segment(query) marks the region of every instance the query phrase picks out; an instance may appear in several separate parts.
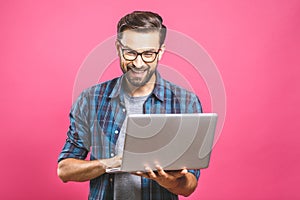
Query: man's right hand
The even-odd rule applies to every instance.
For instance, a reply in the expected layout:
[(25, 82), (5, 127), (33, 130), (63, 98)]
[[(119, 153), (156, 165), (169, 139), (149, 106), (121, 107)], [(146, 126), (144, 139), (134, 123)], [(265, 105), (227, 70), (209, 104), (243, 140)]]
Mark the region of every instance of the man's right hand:
[(104, 168), (104, 169), (111, 168), (116, 168), (121, 166), (122, 161), (122, 157), (120, 156), (116, 156), (111, 158), (98, 160), (102, 163), (102, 164)]

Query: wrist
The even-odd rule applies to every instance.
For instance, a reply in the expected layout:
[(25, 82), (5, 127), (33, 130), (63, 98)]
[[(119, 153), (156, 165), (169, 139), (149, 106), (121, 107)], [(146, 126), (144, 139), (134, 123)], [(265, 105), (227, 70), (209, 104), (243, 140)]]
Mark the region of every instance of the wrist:
[(166, 189), (170, 190), (175, 189), (179, 187), (182, 187), (186, 182), (186, 177), (184, 174), (184, 176), (176, 178), (173, 182), (173, 183), (166, 187)]
[(98, 164), (100, 169), (105, 171), (108, 167), (107, 166), (105, 162), (102, 162), (104, 161), (100, 159), (99, 161), (98, 159)]

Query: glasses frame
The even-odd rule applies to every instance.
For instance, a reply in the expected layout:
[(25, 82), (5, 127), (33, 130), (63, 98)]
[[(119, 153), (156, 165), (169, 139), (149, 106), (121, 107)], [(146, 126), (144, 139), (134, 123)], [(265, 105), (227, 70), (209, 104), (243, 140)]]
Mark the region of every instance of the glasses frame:
[[(141, 57), (143, 61), (143, 62), (147, 63), (151, 63), (155, 61), (159, 52), (163, 49), (159, 48), (157, 52), (153, 51), (146, 51), (140, 52), (140, 53), (135, 50), (129, 48), (124, 46), (119, 39), (118, 41), (121, 46), (122, 54), (123, 58), (127, 61), (132, 61), (136, 60), (138, 56), (142, 56)], [(155, 56), (152, 61), (145, 61), (143, 57), (143, 54), (146, 52), (150, 52), (155, 54)], [(131, 59), (125, 58), (124, 51), (126, 50), (130, 50), (136, 53), (136, 57), (133, 59)]]

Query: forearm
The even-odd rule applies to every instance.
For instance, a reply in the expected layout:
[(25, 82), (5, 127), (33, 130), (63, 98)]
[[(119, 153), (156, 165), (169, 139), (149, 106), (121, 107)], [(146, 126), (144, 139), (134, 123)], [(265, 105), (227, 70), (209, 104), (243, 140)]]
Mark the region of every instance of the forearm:
[(63, 182), (74, 181), (76, 181), (81, 182), (90, 180), (99, 176), (105, 173), (105, 165), (99, 160), (88, 161), (71, 158), (67, 158), (59, 162), (57, 171), (58, 175)]
[(167, 188), (165, 189), (167, 189), (171, 192), (178, 195), (188, 196), (193, 193), (197, 186), (197, 180), (195, 176), (191, 173), (188, 173), (183, 176), (177, 179), (176, 180), (177, 184), (176, 182), (175, 187)]

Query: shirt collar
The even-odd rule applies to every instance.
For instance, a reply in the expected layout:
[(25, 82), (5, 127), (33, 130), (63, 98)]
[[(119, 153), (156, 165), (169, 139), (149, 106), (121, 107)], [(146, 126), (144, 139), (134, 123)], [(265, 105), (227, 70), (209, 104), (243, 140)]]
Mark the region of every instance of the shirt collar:
[[(156, 72), (156, 81), (152, 94), (153, 95), (161, 101), (165, 100), (164, 99), (164, 89), (165, 83), (164, 81), (161, 77), (159, 73), (160, 72)], [(122, 85), (123, 80), (125, 76), (124, 77), (124, 73), (120, 78), (118, 78), (116, 83), (112, 91), (109, 96), (109, 98), (115, 98), (119, 96), (120, 96)]]
[(115, 98), (119, 96), (121, 91), (123, 79), (124, 79), (124, 75), (122, 75), (122, 76), (118, 78), (116, 84), (115, 83), (114, 87), (109, 96), (109, 98)]
[(156, 81), (155, 86), (152, 93), (154, 95), (161, 101), (163, 101), (164, 100), (165, 86), (166, 85), (165, 82), (160, 75), (159, 72), (156, 72)]

